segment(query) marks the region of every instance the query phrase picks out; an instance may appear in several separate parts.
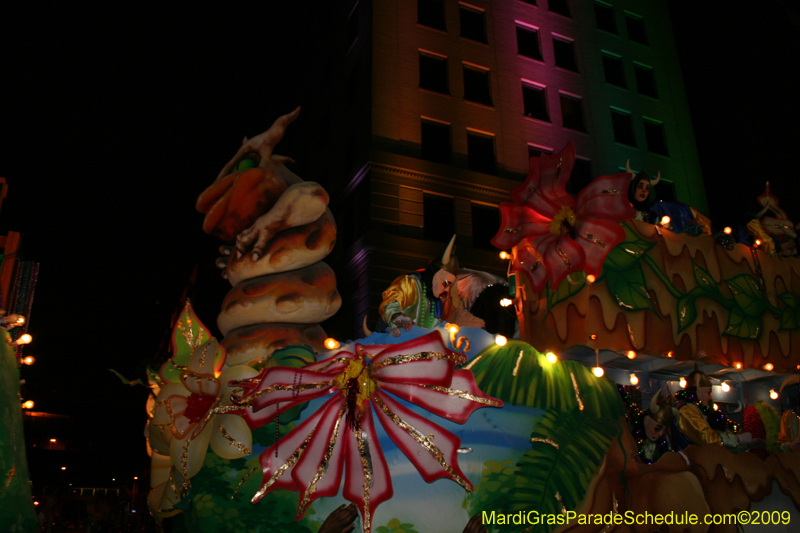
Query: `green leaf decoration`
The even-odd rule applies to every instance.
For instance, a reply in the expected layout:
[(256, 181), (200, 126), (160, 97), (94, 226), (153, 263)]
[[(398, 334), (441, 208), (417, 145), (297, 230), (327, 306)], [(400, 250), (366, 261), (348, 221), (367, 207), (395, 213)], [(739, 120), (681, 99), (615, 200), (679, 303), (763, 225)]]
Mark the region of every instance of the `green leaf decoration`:
[(704, 291), (698, 287), (694, 289), (679, 299), (677, 303), (677, 308), (678, 330), (679, 333), (694, 323), (698, 316), (696, 306), (696, 301), (698, 297), (704, 294)]
[[(626, 412), (616, 388), (609, 380), (596, 378), (587, 367), (574, 361), (558, 361), (554, 364), (548, 363), (545, 356), (525, 342), (511, 340), (504, 346), (492, 346), (480, 353), (464, 368), (469, 369), (475, 374), (476, 383), (484, 393), (502, 400), (507, 404), (534, 407), (542, 409), (580, 410), (578, 395), (586, 413), (596, 417), (614, 421)], [(578, 389), (577, 396), (572, 379), (573, 375)]]
[(790, 330), (800, 328), (800, 306), (796, 297), (790, 292), (786, 291), (777, 296), (786, 306), (781, 312), (779, 330)]
[(693, 261), (692, 262), (695, 280), (698, 286), (704, 293), (722, 296), (718, 286), (709, 272)]
[(786, 291), (777, 296), (787, 307), (796, 308), (798, 307), (798, 302), (795, 296), (790, 292)]
[(751, 340), (758, 340), (761, 333), (761, 321), (760, 317), (747, 316), (738, 306), (730, 310), (727, 327), (722, 335)]
[(648, 291), (646, 282), (641, 264), (636, 263), (624, 272), (613, 270), (608, 270), (606, 277), (606, 282), (608, 290), (619, 306), (628, 310), (647, 310), (656, 311)]
[(581, 271), (572, 273), (560, 283), (556, 291), (552, 291), (549, 280), (546, 285), (547, 303), (547, 307), (548, 311), (557, 304), (570, 298), (581, 291), (586, 286), (586, 276), (585, 272)]
[(407, 523), (403, 523), (397, 518), (392, 518), (387, 524), (386, 526), (380, 526), (373, 529), (377, 533), (419, 533), (413, 529), (413, 524)]
[[(585, 496), (588, 486), (600, 467), (611, 442), (619, 434), (619, 426), (606, 420), (597, 419), (584, 411), (561, 412), (550, 409), (531, 434), (532, 446), (512, 469), (498, 463), (500, 470), (489, 468), (477, 489), (475, 501), (479, 512), (502, 514), (524, 512), (534, 509), (541, 514), (559, 515), (565, 510), (574, 511)], [(556, 524), (536, 524), (526, 531), (546, 533), (556, 528)], [(520, 527), (512, 524), (496, 525), (498, 531), (517, 531)], [(510, 477), (513, 487), (506, 493), (496, 489), (501, 486), (508, 487)]]
[[(174, 382), (179, 380), (181, 372), (185, 370), (194, 350), (212, 339), (211, 334), (194, 312), (188, 299), (177, 321), (173, 330), (171, 343), (172, 349), (172, 357), (161, 367), (161, 375), (166, 382)], [(224, 349), (218, 346), (215, 356), (215, 368), (221, 367), (224, 356)]]
[(604, 269), (618, 272), (627, 270), (637, 264), (645, 253), (654, 247), (657, 243), (641, 239), (627, 224), (622, 224), (626, 234), (626, 240), (615, 247), (610, 251), (604, 263)]
[(749, 317), (760, 317), (763, 312), (769, 305), (761, 290), (758, 282), (753, 276), (746, 274), (742, 274), (730, 280), (725, 281), (733, 296), (735, 303), (741, 310), (741, 312)]

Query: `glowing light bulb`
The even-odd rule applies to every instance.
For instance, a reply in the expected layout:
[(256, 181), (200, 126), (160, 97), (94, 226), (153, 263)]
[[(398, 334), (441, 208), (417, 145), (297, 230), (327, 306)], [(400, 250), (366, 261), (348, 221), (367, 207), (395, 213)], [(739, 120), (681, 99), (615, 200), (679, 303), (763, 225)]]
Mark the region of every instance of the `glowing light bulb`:
[(22, 407), (26, 409), (32, 409), (34, 405), (34, 402), (30, 400), (28, 400), (22, 404)]
[(596, 277), (594, 275), (590, 274), (586, 277), (587, 284), (588, 283), (590, 284), (595, 282), (596, 281)]
[(547, 352), (546, 357), (547, 362), (552, 364), (556, 363), (558, 359), (556, 355), (552, 352)]
[(736, 369), (740, 369), (742, 368), (742, 364), (740, 362), (736, 362), (734, 365), (734, 366)]
[(632, 360), (636, 358), (637, 354), (636, 352), (632, 350), (629, 350), (625, 352), (626, 357), (627, 357)]
[(687, 383), (686, 379), (683, 377), (681, 377), (679, 381), (679, 384), (681, 388), (685, 388)]
[(604, 375), (604, 371), (601, 367), (597, 366), (599, 367), (594, 367), (592, 370), (593, 374), (598, 378), (602, 377)]
[(134, 476), (133, 478), (134, 480), (138, 480), (138, 476)]
[(64, 471), (68, 468), (66, 466), (62, 466), (61, 469), (63, 471)]
[(31, 335), (26, 333), (26, 334), (21, 335), (15, 342), (16, 345), (23, 345), (28, 344), (32, 341), (32, 337)]
[(598, 340), (596, 339), (598, 338), (596, 334), (592, 334), (591, 336), (590, 334), (590, 339), (594, 341), (594, 340)]
[(339, 348), (340, 344), (339, 342), (332, 338), (328, 338), (324, 341), (324, 345), (327, 349), (332, 350), (338, 348)]
[(779, 396), (779, 394), (773, 389), (771, 389), (770, 392), (770, 398), (773, 400), (777, 400)]
[(772, 363), (768, 363), (764, 365), (763, 369), (767, 371), (771, 371), (774, 369), (774, 365)]
[(495, 341), (498, 346), (503, 346), (507, 344), (507, 338), (502, 335), (498, 335), (495, 337)]
[(22, 359), (22, 363), (26, 365), (31, 365), (35, 362), (35, 358), (32, 356), (27, 356)]
[(34, 506), (38, 506), (39, 504), (39, 502), (37, 501), (35, 501), (33, 502)]
[(730, 386), (727, 382), (723, 382), (721, 385), (721, 388), (723, 392), (729, 392), (730, 390)]
[(501, 251), (499, 255), (500, 258), (504, 260), (510, 259), (511, 257), (512, 256), (505, 251)]
[(759, 239), (756, 239), (754, 245), (755, 243), (755, 247), (757, 247), (761, 245), (762, 243), (763, 242)]
[(52, 443), (55, 443), (56, 441), (56, 439), (54, 438), (52, 438), (48, 440)]
[(499, 303), (502, 307), (506, 307), (510, 306), (513, 302), (511, 299), (507, 298), (502, 298)]
[(713, 406), (713, 408), (716, 412), (718, 409), (718, 405), (716, 403)]
[(635, 374), (631, 374), (630, 379), (631, 386), (632, 385), (636, 385), (639, 383), (639, 379), (638, 378)]
[(673, 351), (669, 351), (665, 354), (667, 358), (671, 358), (674, 357), (674, 353)]
[(661, 224), (662, 226), (666, 226), (670, 223), (671, 219), (669, 216), (663, 216), (661, 220)]
[(452, 323), (447, 326), (448, 331), (452, 334), (454, 334), (458, 332), (459, 330), (459, 326), (456, 324)]

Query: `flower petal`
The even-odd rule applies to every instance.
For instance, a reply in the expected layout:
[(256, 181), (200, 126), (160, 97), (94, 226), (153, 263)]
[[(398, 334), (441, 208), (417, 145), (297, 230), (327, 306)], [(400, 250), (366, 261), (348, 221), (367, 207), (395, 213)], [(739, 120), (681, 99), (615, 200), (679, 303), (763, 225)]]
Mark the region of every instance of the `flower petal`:
[(193, 393), (205, 396), (211, 396), (216, 398), (220, 389), (220, 385), (214, 374), (202, 374), (189, 371), (183, 371), (180, 376), (180, 380), (189, 391)]
[(501, 222), (499, 231), (491, 241), (492, 245), (500, 249), (511, 248), (524, 238), (540, 236), (549, 233), (549, 225), (552, 220), (527, 207), (522, 207), (510, 202), (504, 202), (500, 204)]
[[(533, 291), (537, 292), (543, 288), (547, 281), (547, 271), (542, 259), (541, 255), (537, 252), (532, 239), (526, 239), (517, 246), (517, 251), (514, 257), (512, 264), (515, 271), (523, 273), (528, 279)], [(557, 236), (553, 235), (551, 240), (555, 240)]]
[(242, 417), (235, 414), (220, 414), (215, 417), (214, 422), (215, 426), (212, 430), (210, 444), (215, 454), (225, 459), (236, 459), (252, 454), (252, 434), (246, 422)]
[(181, 439), (185, 438), (190, 430), (195, 426), (196, 422), (193, 422), (183, 415), (188, 405), (188, 401), (187, 397), (180, 395), (174, 395), (167, 398), (167, 410), (170, 415), (170, 421), (172, 433), (175, 438)]
[(241, 391), (241, 388), (230, 385), (230, 381), (245, 380), (249, 380), (259, 375), (259, 371), (247, 365), (237, 365), (226, 368), (218, 378), (221, 388), (219, 395), (221, 396), (223, 405), (230, 405), (230, 396)]
[(371, 360), (372, 378), (382, 381), (398, 383), (414, 383), (449, 386), (455, 365), (466, 361), (466, 357), (462, 354), (454, 352), (446, 347), (439, 331), (434, 331), (426, 335), (401, 344), (389, 345)]
[(341, 396), (336, 395), (327, 402), (302, 423), (260, 454), (260, 461), (264, 477), (261, 487), (252, 499), (252, 503), (257, 503), (265, 495), (273, 490), (281, 488), (294, 491), (299, 491), (303, 489), (292, 477), (292, 470), (305, 451), (322, 416), (326, 412), (326, 408), (332, 405), (341, 405), (343, 401)]
[(321, 373), (332, 374), (337, 374), (345, 370), (348, 361), (356, 358), (353, 353), (346, 351), (342, 351), (337, 353), (333, 356), (321, 361), (307, 365), (303, 368), (306, 370), (313, 370)]
[(487, 406), (502, 407), (503, 402), (484, 394), (476, 384), (474, 374), (467, 370), (455, 370), (450, 387), (445, 387), (433, 385), (421, 386), (413, 384), (404, 384), (382, 383), (381, 388), (386, 391), (390, 392), (437, 415), (460, 424), (465, 423), (474, 410)]
[(595, 218), (587, 219), (579, 217), (576, 223), (577, 240), (584, 250), (586, 259), (584, 271), (588, 274), (596, 276), (600, 274), (605, 260), (609, 252), (616, 246), (625, 240), (626, 235), (622, 226), (615, 222)]
[(173, 464), (179, 473), (188, 479), (196, 475), (202, 467), (211, 436), (212, 425), (215, 417), (211, 417), (208, 423), (203, 426), (199, 424), (184, 438), (173, 438), (170, 444), (170, 454)]
[(366, 531), (371, 531), (372, 516), (379, 505), (393, 496), (393, 490), (389, 468), (380, 446), (372, 415), (372, 409), (369, 405), (364, 409), (361, 421), (361, 434), (350, 432), (345, 436), (346, 476), (343, 494), (344, 498), (356, 504), (359, 508)]
[(450, 432), (418, 415), (391, 399), (388, 395), (378, 391), (374, 398), (380, 422), (393, 441), (414, 465), (426, 482), (430, 483), (440, 478), (451, 478), (470, 492), (473, 488), (471, 483), (461, 471), (457, 463), (457, 451), (460, 446), (460, 440)]
[(595, 179), (584, 188), (578, 195), (576, 199), (576, 208), (578, 217), (597, 217), (608, 220), (617, 221), (623, 221), (632, 218), (636, 215), (636, 211), (631, 205), (628, 199), (628, 189), (631, 179), (630, 174), (624, 172), (617, 174), (602, 176)]
[(551, 219), (555, 216), (562, 205), (567, 205), (574, 209), (575, 202), (566, 192), (565, 188), (574, 165), (575, 155), (574, 145), (570, 142), (560, 153), (552, 155), (545, 155), (530, 158), (530, 168), (528, 176), (525, 182), (511, 193), (512, 201), (518, 205), (524, 205)]
[(191, 355), (187, 366), (187, 370), (199, 374), (210, 374), (212, 375), (222, 367), (225, 357), (225, 352), (224, 347), (220, 346), (217, 340), (213, 338), (192, 349)]
[[(583, 270), (586, 258), (583, 248), (576, 242), (566, 235), (562, 235), (554, 243), (547, 247), (543, 254), (543, 261), (546, 267), (550, 281), (550, 286), (554, 292), (560, 284), (569, 273)], [(541, 247), (537, 249), (541, 252)]]
[(344, 464), (344, 452), (345, 448), (344, 435), (347, 431), (344, 414), (348, 408), (343, 401), (334, 401), (327, 405), (306, 449), (293, 469), (291, 475), (301, 492), (297, 513), (297, 520), (301, 518), (310, 504), (317, 498), (334, 496), (339, 492)]

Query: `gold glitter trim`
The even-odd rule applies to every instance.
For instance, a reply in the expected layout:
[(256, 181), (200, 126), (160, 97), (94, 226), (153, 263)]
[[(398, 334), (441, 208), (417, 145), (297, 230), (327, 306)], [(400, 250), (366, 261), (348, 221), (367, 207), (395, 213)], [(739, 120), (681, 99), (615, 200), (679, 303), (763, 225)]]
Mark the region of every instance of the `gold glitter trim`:
[(306, 488), (299, 504), (298, 508), (303, 514), (311, 502), (311, 497), (317, 488), (317, 484), (325, 474), (336, 444), (338, 437), (340, 425), (346, 409), (347, 405), (344, 401), (339, 410), (330, 440), (327, 445), (325, 453), (319, 465), (316, 473)]
[(325, 365), (321, 368), (315, 371), (317, 372), (324, 372), (333, 365), (337, 363), (345, 363), (354, 359), (346, 357), (338, 357), (340, 358), (335, 358), (331, 360)]
[(543, 443), (548, 444), (556, 448), (557, 449), (559, 449), (559, 444), (550, 439), (546, 438), (545, 439), (539, 438), (532, 438), (530, 439), (532, 443)]
[(637, 256), (642, 254), (644, 251), (645, 250), (635, 251), (627, 248), (623, 248), (623, 250), (631, 255)]
[(364, 437), (364, 433), (361, 429), (361, 421), (364, 415), (363, 409), (359, 418), (358, 426), (355, 432), (364, 478), (363, 487), (362, 485), (363, 495), (364, 511), (363, 528), (366, 533), (371, 523), (370, 500), (370, 489), (373, 484), (373, 475), (371, 461), (371, 456), (368, 443)]
[(504, 231), (506, 233), (510, 233), (514, 234), (520, 231), (521, 230), (521, 226), (517, 226), (519, 227), (509, 228), (505, 228)]
[(257, 392), (243, 399), (231, 396), (231, 402), (238, 406), (248, 406), (252, 404), (252, 401), (264, 395), (277, 391), (294, 391), (301, 392), (312, 389), (318, 389), (335, 385), (334, 384), (334, 380), (315, 383), (306, 383), (294, 385), (277, 384)]
[(233, 500), (238, 493), (238, 492), (246, 481), (254, 472), (258, 471), (258, 468), (253, 468), (245, 475), (234, 490), (233, 494), (230, 499)]
[(585, 238), (591, 242), (601, 247), (601, 248), (605, 248), (607, 245), (605, 242), (600, 240), (592, 234), (588, 233), (586, 235), (585, 233)]
[(515, 377), (517, 376), (518, 372), (523, 356), (524, 351), (525, 350), (521, 349), (514, 368), (512, 372), (512, 376)]
[(242, 443), (233, 438), (222, 425), (221, 423), (219, 427), (223, 437), (235, 448), (244, 456), (250, 455), (253, 452), (249, 449)]
[(618, 189), (612, 189), (610, 190), (603, 190), (602, 189), (601, 194), (610, 195), (615, 195), (620, 193), (620, 190)]
[(618, 294), (614, 294), (614, 296), (617, 301), (618, 305), (625, 308), (633, 310), (634, 309), (633, 305), (625, 303), (620, 297)]
[(211, 343), (206, 343), (201, 354), (199, 364), (199, 365), (201, 369), (204, 365), (208, 350), (211, 345)]
[(4, 485), (3, 490), (1, 491), (0, 492), (5, 492), (10, 486), (11, 483), (15, 475), (16, 471), (16, 466), (13, 466), (6, 476), (6, 481)]
[(267, 491), (285, 472), (289, 468), (294, 466), (302, 455), (307, 447), (316, 429), (315, 427), (309, 434), (301, 445), (295, 451), (284, 464), (275, 471), (270, 480), (263, 484), (256, 493), (251, 500), (251, 503), (256, 503)]
[(466, 361), (466, 355), (455, 353), (448, 355), (436, 352), (420, 352), (416, 354), (404, 354), (397, 356), (386, 358), (378, 364), (372, 365), (371, 369), (373, 372), (385, 367), (423, 360), (431, 360), (435, 358), (439, 360), (443, 359), (453, 361), (457, 364), (461, 364)]
[(471, 485), (468, 481), (461, 478), (446, 461), (440, 449), (429, 439), (412, 426), (407, 423), (389, 409), (380, 398), (377, 394), (374, 398), (375, 404), (386, 414), (395, 425), (406, 431), (409, 436), (416, 441), (431, 454), (450, 477), (465, 489), (466, 491), (471, 492)]
[(629, 338), (634, 349), (640, 349), (640, 347), (636, 342), (634, 334), (630, 325), (631, 324), (627, 324), (627, 327)]
[(556, 180), (560, 177), (560, 175), (562, 164), (562, 157), (559, 157), (558, 163), (557, 167)]
[(567, 267), (567, 268), (571, 268), (571, 263), (569, 259), (565, 253), (559, 248), (561, 247), (556, 247), (556, 251), (560, 257)]
[(466, 337), (459, 337), (456, 342), (455, 347), (458, 351), (469, 352), (471, 345), (470, 340)]
[(424, 388), (443, 393), (478, 403), (491, 406), (501, 406), (500, 402), (493, 399), (485, 398), (471, 394), (469, 392), (436, 385), (423, 385)]
[(573, 372), (570, 372), (571, 378), (577, 401), (579, 406), (579, 410), (584, 410), (584, 405), (581, 399), (580, 394), (579, 387), (578, 387), (576, 379)]
[(479, 355), (479, 356), (472, 360), (469, 364), (464, 367), (464, 369), (469, 370), (482, 358), (482, 355)]

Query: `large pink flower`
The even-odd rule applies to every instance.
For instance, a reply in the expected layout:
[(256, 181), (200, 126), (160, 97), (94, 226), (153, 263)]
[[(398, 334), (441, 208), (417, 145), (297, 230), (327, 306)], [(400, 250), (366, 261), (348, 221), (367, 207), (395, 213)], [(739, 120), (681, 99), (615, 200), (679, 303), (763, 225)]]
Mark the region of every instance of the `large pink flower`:
[(475, 409), (485, 406), (501, 407), (503, 402), (482, 394), (469, 370), (455, 370), (456, 365), (465, 361), (465, 355), (446, 349), (439, 332), (432, 333), (401, 344), (367, 346), (356, 343), (354, 353), (343, 350), (330, 359), (298, 369), (275, 367), (265, 370), (259, 378), (237, 381), (234, 385), (245, 389), (243, 395), (232, 400), (246, 407), (245, 418), (252, 427), (259, 427), (295, 405), (328, 395), (330, 399), (305, 421), (260, 455), (264, 476), (262, 486), (253, 499), (254, 503), (273, 490), (282, 488), (301, 493), (297, 516), (298, 520), (315, 498), (336, 496), (344, 472), (344, 497), (359, 506), (365, 531), (370, 531), (372, 512), (393, 494), (390, 472), (379, 443), (374, 423), (376, 417), (390, 437), (428, 482), (448, 477), (471, 491), (473, 486), (458, 467), (457, 456), (460, 440), (452, 433), (401, 405), (389, 393), (457, 423), (464, 423)]
[(573, 199), (564, 189), (576, 160), (574, 146), (570, 142), (559, 154), (531, 157), (529, 174), (525, 182), (511, 193), (512, 202), (500, 203), (502, 220), (499, 232), (492, 240), (492, 245), (502, 249), (517, 247), (513, 267), (527, 276), (534, 290), (541, 290), (548, 279), (554, 291), (569, 273), (582, 270), (588, 274), (599, 275), (606, 257), (613, 248), (625, 239), (625, 232), (618, 222), (632, 218), (636, 213), (626, 197), (631, 175), (623, 173), (596, 178)]

